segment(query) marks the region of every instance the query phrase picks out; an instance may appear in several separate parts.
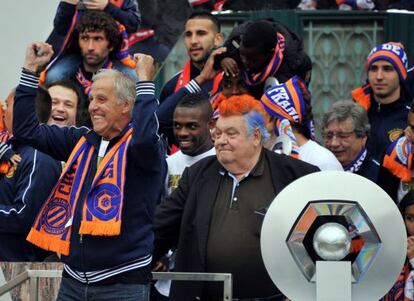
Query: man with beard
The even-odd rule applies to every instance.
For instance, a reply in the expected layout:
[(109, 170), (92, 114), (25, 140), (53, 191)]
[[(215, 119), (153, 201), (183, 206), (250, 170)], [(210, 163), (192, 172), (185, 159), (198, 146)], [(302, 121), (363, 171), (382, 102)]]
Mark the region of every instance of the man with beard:
[(352, 95), (353, 99), (367, 110), (371, 129), (368, 137), (367, 148), (374, 159), (380, 162), (388, 146), (402, 134), (405, 127), (411, 100), (408, 91), (408, 87), (406, 82), (407, 76), (407, 67), (408, 63), (407, 56), (401, 43), (389, 42), (377, 46), (373, 48), (367, 58), (366, 66), (367, 72), (367, 84), (352, 91)]
[(160, 97), (161, 107), (156, 111), (160, 122), (160, 130), (168, 137), (170, 144), (174, 139), (172, 132), (172, 121), (174, 109), (178, 102), (187, 94), (200, 93), (208, 97), (209, 93), (212, 95), (217, 91), (221, 79), (212, 68), (213, 64), (206, 64), (208, 58), (213, 50), (222, 44), (223, 36), (220, 32), (220, 26), (218, 20), (211, 13), (204, 11), (193, 12), (185, 24), (184, 41), (189, 58), (182, 71), (177, 74), (164, 85)]
[[(121, 42), (121, 35), (119, 31), (119, 27), (114, 19), (109, 15), (102, 11), (86, 11), (82, 16), (76, 25), (74, 35), (75, 41), (77, 42), (82, 59), (82, 61), (77, 70), (73, 80), (79, 84), (85, 94), (86, 102), (92, 83), (92, 77), (99, 69), (116, 69), (120, 71), (125, 71), (125, 66), (120, 61), (114, 59), (115, 51), (117, 51)], [(134, 81), (138, 80), (135, 74)]]

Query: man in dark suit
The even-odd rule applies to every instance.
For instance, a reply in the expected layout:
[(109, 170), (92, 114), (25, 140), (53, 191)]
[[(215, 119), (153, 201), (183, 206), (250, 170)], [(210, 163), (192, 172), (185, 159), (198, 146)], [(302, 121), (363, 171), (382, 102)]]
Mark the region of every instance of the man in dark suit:
[[(304, 175), (318, 170), (315, 166), (265, 150), (263, 145), (270, 135), (266, 132), (261, 104), (253, 99), (247, 100), (240, 96), (232, 96), (219, 106), (220, 116), (217, 121), (214, 136), (217, 156), (203, 159), (185, 170), (178, 187), (157, 209), (155, 223), (155, 261), (169, 249), (174, 246), (178, 246), (175, 270), (185, 272), (233, 273), (233, 296), (239, 300), (285, 300), (267, 274), (260, 252), (260, 230), (266, 210), (276, 195), (291, 182)], [(170, 297), (172, 301), (199, 300), (221, 300), (222, 292), (218, 284), (195, 282), (173, 282)]]

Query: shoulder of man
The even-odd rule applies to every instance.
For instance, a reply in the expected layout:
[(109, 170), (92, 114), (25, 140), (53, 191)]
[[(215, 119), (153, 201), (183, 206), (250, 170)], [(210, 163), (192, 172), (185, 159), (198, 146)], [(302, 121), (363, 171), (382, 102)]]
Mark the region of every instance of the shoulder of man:
[(180, 71), (173, 75), (173, 77), (168, 80), (164, 85), (162, 88), (162, 90), (160, 96), (160, 102), (161, 102), (166, 98), (172, 94), (174, 93), (177, 82), (182, 70), (180, 70)]

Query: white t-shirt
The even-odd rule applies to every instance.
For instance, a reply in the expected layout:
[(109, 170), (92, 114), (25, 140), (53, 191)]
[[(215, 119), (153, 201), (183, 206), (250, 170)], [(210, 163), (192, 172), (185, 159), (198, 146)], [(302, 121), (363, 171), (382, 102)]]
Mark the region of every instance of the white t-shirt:
[(211, 156), (216, 154), (214, 147), (209, 150), (203, 153), (196, 156), (191, 156), (184, 154), (180, 151), (177, 152), (170, 156), (166, 159), (168, 167), (168, 171), (166, 181), (166, 190), (168, 195), (178, 186), (180, 179), (185, 168), (190, 166), (202, 159), (208, 156)]
[(343, 171), (343, 167), (337, 159), (334, 154), (324, 147), (320, 145), (316, 142), (312, 140), (307, 140), (309, 141), (299, 147), (299, 153), (300, 159), (306, 162), (316, 166), (322, 170), (334, 170)]

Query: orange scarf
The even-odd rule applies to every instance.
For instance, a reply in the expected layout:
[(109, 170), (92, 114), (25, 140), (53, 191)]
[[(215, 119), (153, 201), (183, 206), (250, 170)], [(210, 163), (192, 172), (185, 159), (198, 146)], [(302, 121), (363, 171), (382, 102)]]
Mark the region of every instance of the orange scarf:
[[(75, 210), (79, 197), (86, 175), (91, 164), (96, 164), (91, 159), (95, 148), (86, 141), (83, 136), (76, 145), (58, 182), (37, 217), (27, 238), (32, 243), (44, 249), (53, 251), (69, 256), (70, 245), (71, 227)], [(118, 142), (109, 150), (100, 163), (89, 191), (83, 204), (81, 225), (78, 233), (100, 236), (115, 236), (120, 234), (121, 228), (121, 219), (124, 195), (124, 190), (127, 150), (132, 137), (132, 128), (130, 125), (128, 130)]]
[[(190, 82), (191, 78), (191, 61), (187, 60), (183, 70), (178, 78), (176, 86), (174, 92), (176, 92)], [(218, 90), (224, 74), (223, 72), (219, 72), (215, 77), (213, 81), (213, 86), (211, 91), (209, 92), (210, 96), (215, 95)]]
[[(7, 131), (1, 131), (0, 134), (0, 142), (5, 143), (3, 144), (8, 144), (9, 140), (12, 138), (12, 134)], [(4, 162), (0, 162), (0, 174), (7, 174), (12, 166), (9, 162), (3, 161)]]

